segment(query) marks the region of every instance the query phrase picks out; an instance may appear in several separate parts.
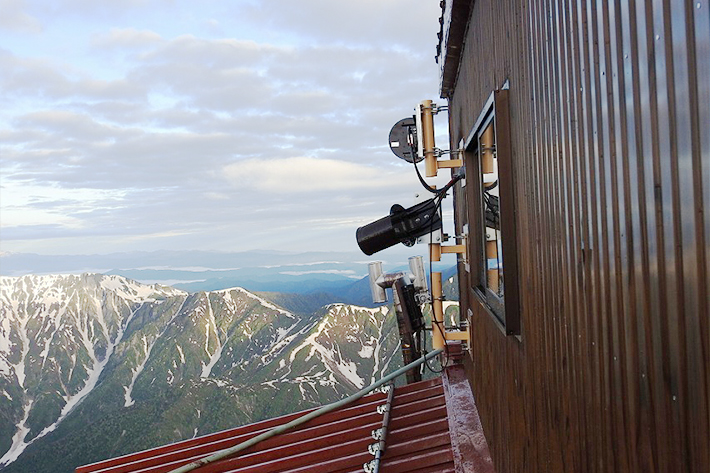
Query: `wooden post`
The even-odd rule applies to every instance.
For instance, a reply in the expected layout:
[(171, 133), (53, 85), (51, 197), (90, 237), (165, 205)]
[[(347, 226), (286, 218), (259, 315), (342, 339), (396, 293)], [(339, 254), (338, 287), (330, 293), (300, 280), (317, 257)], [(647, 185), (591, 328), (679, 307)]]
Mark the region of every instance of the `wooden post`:
[(437, 176), (438, 167), (434, 149), (435, 149), (435, 144), (433, 120), (432, 105), (432, 100), (423, 100), (421, 104), (422, 141), (425, 160), (425, 165), (426, 177), (433, 177)]
[(439, 262), (441, 259), (441, 245), (438, 243), (431, 243), (429, 244), (430, 252), (430, 260), (434, 262)]
[[(499, 276), (498, 259), (497, 240), (493, 239), (486, 242), (486, 260), (487, 276), (488, 288), (497, 294), (499, 287)], [(488, 261), (495, 258), (496, 262), (496, 267), (491, 269), (488, 265)]]
[(457, 245), (441, 246), (440, 251), (441, 249), (441, 253), (450, 254), (456, 253), (460, 253), (465, 254), (466, 252), (466, 246), (462, 244)]
[(495, 139), (493, 122), (491, 122), (481, 135), (480, 144), (480, 152), (481, 172), (484, 174), (492, 173), (495, 171), (494, 164), (494, 157)]

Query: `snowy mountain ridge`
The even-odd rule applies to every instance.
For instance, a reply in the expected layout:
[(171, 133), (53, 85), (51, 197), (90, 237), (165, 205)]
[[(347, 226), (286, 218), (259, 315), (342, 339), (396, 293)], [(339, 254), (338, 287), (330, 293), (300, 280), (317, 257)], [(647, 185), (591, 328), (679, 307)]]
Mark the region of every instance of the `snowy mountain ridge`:
[[(190, 294), (170, 287), (141, 284), (119, 276), (83, 275), (0, 277), (0, 468), (4, 471), (72, 471), (77, 465), (326, 403), (356, 391), (400, 364), (396, 323), (386, 307), (373, 309), (334, 303), (309, 316), (298, 316), (244, 289), (236, 288)], [(47, 455), (48, 449), (64, 451), (60, 462)]]
[[(94, 387), (114, 349), (121, 341), (126, 327), (140, 305), (170, 296), (187, 294), (182, 291), (158, 286), (145, 286), (117, 276), (85, 275), (26, 276), (21, 278), (0, 277), (0, 375), (2, 381), (0, 394), (10, 403), (9, 409), (2, 408), (4, 412), (17, 412), (18, 404), (22, 409), (22, 421), (18, 423), (9, 448), (0, 459), (0, 465), (14, 461), (31, 442), (51, 432)], [(56, 413), (37, 421), (30, 415), (45, 408)], [(59, 399), (44, 392), (47, 385), (51, 385)]]

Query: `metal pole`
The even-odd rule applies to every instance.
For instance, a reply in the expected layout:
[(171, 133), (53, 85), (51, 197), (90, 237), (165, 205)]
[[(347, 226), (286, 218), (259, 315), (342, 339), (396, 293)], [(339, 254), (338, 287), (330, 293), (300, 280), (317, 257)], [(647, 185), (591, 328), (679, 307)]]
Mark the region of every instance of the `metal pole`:
[(373, 473), (379, 473), (381, 458), (386, 448), (386, 437), (387, 435), (394, 394), (395, 385), (390, 385), (390, 392), (389, 390), (386, 406), (386, 410), (384, 414), (380, 437), (378, 445), (378, 449), (375, 456), (374, 463)]

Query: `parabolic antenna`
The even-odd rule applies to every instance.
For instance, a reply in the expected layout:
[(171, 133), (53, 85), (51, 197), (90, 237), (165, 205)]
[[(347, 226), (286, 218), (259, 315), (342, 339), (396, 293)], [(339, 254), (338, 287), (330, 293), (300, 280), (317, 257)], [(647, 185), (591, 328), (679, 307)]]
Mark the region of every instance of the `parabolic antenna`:
[(389, 141), (390, 147), (393, 153), (400, 158), (410, 163), (421, 161), (423, 158), (418, 157), (417, 148), (417, 133), (415, 117), (407, 117), (397, 122), (392, 128), (389, 135)]

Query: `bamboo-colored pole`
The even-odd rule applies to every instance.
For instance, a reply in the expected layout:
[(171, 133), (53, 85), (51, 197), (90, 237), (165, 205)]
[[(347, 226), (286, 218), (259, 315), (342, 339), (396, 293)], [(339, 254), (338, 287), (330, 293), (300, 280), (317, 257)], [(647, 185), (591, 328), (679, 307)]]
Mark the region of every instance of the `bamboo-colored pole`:
[(468, 331), (464, 331), (458, 330), (460, 331), (450, 331), (446, 333), (446, 340), (457, 340), (469, 342), (469, 336)]
[(434, 149), (435, 149), (435, 144), (433, 120), (432, 105), (432, 100), (425, 100), (421, 102), (421, 114), (422, 130), (423, 150), (425, 158), (425, 165), (426, 177), (433, 177), (437, 176), (438, 167)]
[(466, 249), (465, 245), (461, 244), (459, 245), (455, 245), (443, 246), (442, 245), (440, 249), (441, 253), (449, 254), (456, 253), (465, 253)]
[(494, 172), (494, 154), (495, 140), (493, 123), (490, 123), (483, 133), (480, 140), (481, 172), (485, 174)]
[(453, 159), (443, 160), (437, 161), (437, 166), (439, 169), (444, 168), (455, 168), (462, 167), (463, 165), (463, 161), (464, 160), (456, 158), (458, 159)]
[[(490, 240), (486, 242), (487, 271), (488, 286), (494, 293), (498, 294), (499, 284), (499, 269), (497, 265), (498, 261), (497, 240)], [(488, 267), (488, 261), (495, 260), (496, 262), (496, 267), (492, 268)]]
[(437, 243), (431, 243), (429, 244), (430, 252), (430, 257), (431, 261), (435, 262), (439, 262), (441, 259), (441, 252), (442, 254), (441, 244)]

